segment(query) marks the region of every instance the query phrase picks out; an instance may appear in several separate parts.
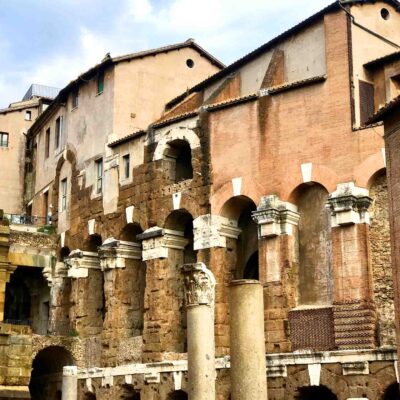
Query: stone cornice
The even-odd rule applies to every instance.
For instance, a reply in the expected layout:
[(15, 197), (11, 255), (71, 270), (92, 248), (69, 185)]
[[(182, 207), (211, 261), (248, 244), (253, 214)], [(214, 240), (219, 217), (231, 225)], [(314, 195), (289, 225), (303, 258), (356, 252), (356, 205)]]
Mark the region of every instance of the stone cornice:
[(68, 270), (67, 275), (71, 278), (88, 278), (88, 269), (100, 269), (100, 260), (97, 252), (82, 251), (78, 249), (71, 252), (68, 257), (64, 258), (64, 263)]

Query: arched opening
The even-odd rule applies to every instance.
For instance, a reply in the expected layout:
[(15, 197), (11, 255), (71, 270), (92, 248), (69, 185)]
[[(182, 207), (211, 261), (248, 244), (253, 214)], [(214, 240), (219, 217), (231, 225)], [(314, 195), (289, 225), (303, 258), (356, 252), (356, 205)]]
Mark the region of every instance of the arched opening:
[(169, 178), (176, 183), (178, 183), (184, 180), (191, 179), (193, 178), (192, 155), (191, 149), (189, 143), (186, 141), (181, 139), (177, 139), (168, 143), (168, 145), (164, 152), (165, 159), (169, 162)]
[(298, 395), (295, 399), (302, 400), (337, 400), (337, 396), (328, 388), (327, 387), (322, 385), (323, 386), (310, 386), (302, 387), (298, 389)]
[(29, 387), (32, 400), (58, 400), (62, 390), (62, 375), (64, 366), (71, 366), (75, 364), (72, 355), (65, 348), (58, 346), (50, 346), (40, 351), (33, 360), (31, 376)]
[(234, 275), (234, 279), (259, 279), (258, 245), (258, 234), (257, 225), (252, 216), (252, 212), (256, 210), (256, 205), (252, 200), (244, 196), (237, 196), (227, 201), (221, 211), (222, 216), (238, 221), (238, 227), (241, 231), (236, 244), (236, 263)]
[(4, 312), (4, 322), (19, 325), (30, 325), (34, 333), (43, 334), (47, 334), (49, 314), (50, 289), (42, 273), (42, 268), (30, 267), (18, 267), (11, 276), (10, 280), (6, 285)]
[(369, 233), (370, 237), (371, 261), (374, 294), (375, 302), (379, 316), (379, 322), (378, 337), (380, 346), (396, 346), (394, 301), (391, 254), (388, 192), (386, 170), (382, 169), (375, 174), (369, 181), (369, 195), (373, 200), (369, 209), (370, 215), (370, 226)]
[(122, 230), (119, 237), (120, 240), (131, 242), (136, 242), (138, 241), (136, 237), (138, 235), (142, 233), (143, 231), (138, 223), (130, 223), (125, 226)]
[(84, 396), (83, 400), (96, 400), (96, 395), (92, 393), (86, 393)]
[(59, 259), (60, 261), (64, 261), (65, 258), (70, 254), (70, 250), (69, 248), (65, 246), (60, 249), (59, 255)]
[(169, 400), (188, 400), (188, 395), (185, 391), (181, 390), (177, 390), (179, 391), (175, 391), (169, 394), (168, 399)]
[(96, 252), (98, 251), (98, 247), (102, 245), (102, 237), (98, 234), (92, 234), (94, 235), (89, 235), (89, 237), (84, 241), (82, 250), (92, 252)]
[(395, 382), (394, 382), (386, 388), (382, 397), (382, 400), (400, 400), (400, 396), (399, 383)]
[(328, 191), (321, 185), (317, 183), (302, 184), (295, 192), (294, 196), (300, 217), (298, 229), (299, 259), (299, 272), (298, 276), (299, 288), (299, 305), (328, 305), (332, 304), (332, 261), (330, 217), (330, 213), (326, 206), (328, 198)]
[(119, 398), (121, 400), (140, 400), (141, 398), (140, 391), (135, 390), (132, 385), (125, 385)]

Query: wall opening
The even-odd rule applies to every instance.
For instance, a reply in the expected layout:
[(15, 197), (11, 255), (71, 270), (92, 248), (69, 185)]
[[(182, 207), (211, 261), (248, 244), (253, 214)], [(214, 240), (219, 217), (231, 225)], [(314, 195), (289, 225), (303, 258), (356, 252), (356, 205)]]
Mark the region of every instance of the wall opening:
[(120, 400), (139, 400), (141, 399), (141, 395), (139, 391), (135, 390), (132, 385), (124, 385), (121, 395), (119, 397)]
[(181, 390), (177, 390), (179, 391), (175, 391), (169, 394), (168, 399), (169, 400), (188, 400), (188, 395), (185, 391)]
[(92, 252), (96, 252), (98, 251), (98, 247), (102, 245), (102, 237), (98, 234), (93, 234), (88, 237), (83, 244), (83, 246), (82, 250)]
[(252, 217), (252, 212), (256, 210), (256, 205), (252, 200), (244, 196), (237, 196), (227, 201), (221, 211), (222, 216), (238, 221), (238, 226), (241, 231), (236, 244), (236, 265), (234, 275), (234, 279), (259, 279), (258, 241), (258, 233), (257, 224)]
[(64, 261), (65, 258), (70, 254), (70, 250), (69, 248), (65, 246), (60, 249), (59, 255), (59, 259), (60, 261)]
[(310, 386), (302, 387), (298, 389), (298, 394), (296, 397), (297, 400), (337, 400), (337, 397), (330, 389), (325, 386), (321, 385), (322, 386)]
[(400, 395), (399, 384), (396, 382), (394, 382), (386, 388), (382, 397), (382, 400), (398, 400), (400, 399)]
[(32, 400), (58, 400), (58, 396), (62, 391), (62, 377), (63, 367), (76, 365), (70, 352), (64, 348), (59, 346), (50, 346), (40, 351), (33, 360), (31, 376), (29, 387)]
[(167, 147), (164, 152), (165, 159), (169, 162), (169, 177), (173, 182), (178, 183), (185, 180), (193, 178), (192, 155), (191, 149), (189, 144), (187, 141), (180, 139), (176, 139), (176, 140), (169, 142)]
[(48, 330), (50, 290), (47, 283), (42, 273), (42, 268), (30, 267), (18, 267), (11, 276), (10, 281), (6, 284), (6, 288), (4, 312), (4, 321), (7, 323), (22, 325), (30, 325), (34, 333), (43, 334), (47, 334)]
[(96, 400), (96, 395), (92, 393), (86, 393), (84, 396), (84, 400)]

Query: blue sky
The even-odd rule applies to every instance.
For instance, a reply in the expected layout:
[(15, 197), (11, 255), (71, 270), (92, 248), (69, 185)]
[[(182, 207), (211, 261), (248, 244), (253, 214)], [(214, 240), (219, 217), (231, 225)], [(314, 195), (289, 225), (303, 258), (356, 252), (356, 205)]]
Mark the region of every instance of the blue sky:
[(112, 0), (0, 0), (0, 108), (21, 99), (31, 83), (36, 83), (59, 87), (63, 87), (80, 73), (97, 63), (109, 52), (114, 56), (183, 41), (192, 37), (202, 46), (226, 64), (230, 63), (331, 3), (331, 0), (195, 0)]

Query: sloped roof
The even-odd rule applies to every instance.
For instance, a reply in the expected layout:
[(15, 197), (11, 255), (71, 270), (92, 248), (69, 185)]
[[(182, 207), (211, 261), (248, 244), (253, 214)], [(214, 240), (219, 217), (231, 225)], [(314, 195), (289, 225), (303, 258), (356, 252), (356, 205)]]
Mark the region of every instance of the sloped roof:
[(364, 67), (372, 69), (381, 65), (395, 61), (400, 60), (400, 51), (398, 51), (389, 54), (385, 56), (375, 59), (364, 64)]
[[(336, 0), (336, 1), (327, 6), (311, 16), (290, 28), (236, 61), (229, 65), (225, 68), (189, 89), (166, 104), (166, 108), (168, 109), (179, 103), (188, 95), (194, 92), (198, 92), (209, 85), (214, 83), (233, 72), (242, 66), (251, 61), (272, 48), (292, 35), (296, 33), (303, 28), (308, 26), (317, 21), (327, 13), (338, 10), (343, 6), (357, 4), (362, 4), (375, 3), (375, 0)], [(400, 11), (400, 2), (396, 0), (380, 0), (394, 7), (398, 11)]]
[(367, 121), (367, 125), (375, 123), (380, 121), (389, 113), (394, 109), (397, 107), (400, 107), (400, 95), (399, 95), (384, 105), (384, 106), (377, 110), (377, 112)]

